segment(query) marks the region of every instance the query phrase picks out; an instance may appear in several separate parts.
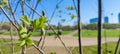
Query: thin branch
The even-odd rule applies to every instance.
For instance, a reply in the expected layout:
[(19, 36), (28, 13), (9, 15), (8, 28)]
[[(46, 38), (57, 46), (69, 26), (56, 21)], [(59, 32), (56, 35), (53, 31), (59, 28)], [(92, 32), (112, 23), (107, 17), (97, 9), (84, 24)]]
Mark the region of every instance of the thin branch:
[(26, 6), (33, 10), (34, 12), (40, 16), (41, 16), (37, 11), (28, 4), (25, 2)]
[(54, 33), (58, 36), (58, 38), (61, 42), (62, 44), (68, 52), (68, 53), (72, 54), (70, 50), (67, 48), (65, 44), (61, 38), (57, 33), (52, 26), (51, 27), (49, 23), (48, 24), (47, 22), (48, 26), (50, 26), (51, 30), (52, 29)]
[(119, 39), (116, 46), (114, 54), (117, 54), (120, 42), (120, 37), (119, 35)]
[(76, 13), (76, 15), (78, 11), (76, 5), (75, 4), (75, 0), (73, 0), (74, 8), (75, 6)]
[(14, 44), (12, 32), (12, 24), (10, 24), (10, 31), (11, 43), (11, 50), (12, 54), (14, 54)]
[(11, 19), (2, 7), (0, 7), (0, 8), (5, 15), (15, 28), (18, 30), (18, 27)]
[(15, 13), (20, 2), (20, 0), (17, 2), (17, 4), (14, 11), (12, 12)]
[(42, 49), (38, 48), (34, 43), (33, 45), (40, 53), (41, 54), (45, 54), (45, 53)]
[(12, 16), (13, 16), (14, 21), (18, 26), (19, 24), (17, 22), (16, 17), (15, 19), (14, 13), (12, 9), (12, 7), (10, 3), (10, 0), (8, 0), (8, 2), (10, 9), (9, 9)]
[(22, 15), (24, 15), (24, 3), (25, 1), (24, 0), (20, 0), (21, 2), (22, 11)]
[(38, 47), (40, 43), (42, 40), (42, 36), (40, 36), (40, 39), (39, 39), (37, 47)]
[[(22, 15), (26, 15), (24, 13), (24, 4), (25, 0), (20, 0), (21, 2), (22, 14)], [(21, 50), (22, 54), (26, 54), (26, 46), (25, 44), (22, 48), (22, 52)], [(24, 27), (26, 27), (24, 22), (22, 23)]]
[[(34, 12), (32, 9), (28, 15), (30, 17), (32, 13), (33, 12)], [(35, 2), (34, 0), (32, 7), (34, 7)], [(28, 4), (29, 4), (29, 3), (28, 2)]]
[[(57, 8), (56, 6), (50, 18), (49, 22), (51, 22), (51, 20), (52, 20), (56, 10), (57, 10)], [(59, 5), (63, 0), (60, 1), (59, 3), (58, 1), (56, 5)]]
[(46, 31), (44, 37), (43, 36), (43, 41), (41, 47), (41, 49), (43, 49), (45, 41), (46, 36), (48, 31)]
[[(37, 8), (39, 3), (38, 0), (37, 1), (37, 2), (35, 6), (35, 11), (36, 9)], [(34, 10), (32, 14), (32, 20), (34, 16)]]

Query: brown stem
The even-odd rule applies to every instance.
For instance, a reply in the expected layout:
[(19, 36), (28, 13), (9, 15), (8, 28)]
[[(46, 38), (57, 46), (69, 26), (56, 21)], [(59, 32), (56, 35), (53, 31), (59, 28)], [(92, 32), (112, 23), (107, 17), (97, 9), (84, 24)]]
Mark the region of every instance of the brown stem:
[(17, 22), (17, 21), (14, 15), (14, 12), (13, 12), (11, 4), (10, 5), (10, 0), (8, 0), (9, 2), (8, 2), (10, 9), (9, 9), (11, 14), (13, 17), (15, 24), (19, 25)]
[(41, 48), (42, 50), (45, 42), (45, 39), (46, 35), (43, 37), (43, 40)]
[(37, 48), (38, 46), (39, 48), (40, 43), (42, 40), (42, 36), (41, 36), (38, 42)]
[(5, 11), (1, 6), (0, 8), (5, 15), (15, 28), (18, 30), (18, 27), (12, 20)]
[(14, 54), (14, 43), (12, 33), (12, 24), (10, 24), (10, 31), (11, 43), (11, 50), (12, 54)]
[(34, 44), (33, 45), (40, 53), (41, 54), (45, 54), (43, 50), (39, 48)]
[(22, 48), (21, 54), (26, 54), (26, 46), (25, 44)]
[(25, 2), (26, 6), (33, 10), (34, 12), (40, 16), (41, 16), (37, 11), (28, 4)]

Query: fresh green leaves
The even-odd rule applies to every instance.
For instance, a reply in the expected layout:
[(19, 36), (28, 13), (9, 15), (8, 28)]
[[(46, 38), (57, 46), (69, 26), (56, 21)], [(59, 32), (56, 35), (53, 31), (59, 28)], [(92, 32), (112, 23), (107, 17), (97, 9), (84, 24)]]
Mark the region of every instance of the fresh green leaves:
[(73, 6), (70, 6), (66, 7), (66, 10), (75, 10), (75, 7)]
[[(21, 21), (25, 23), (25, 25), (28, 25), (26, 26), (34, 30), (41, 30), (41, 35), (44, 35), (45, 33), (45, 29), (44, 29), (46, 24), (48, 21), (46, 16), (45, 15), (44, 11), (42, 11), (42, 16), (34, 20), (32, 20), (29, 18), (27, 17), (29, 16), (24, 15), (21, 17)], [(30, 38), (32, 34), (29, 32), (28, 33), (28, 28), (27, 30), (25, 26), (24, 28), (21, 24), (19, 28), (20, 40), (20, 46), (23, 47), (25, 45), (33, 45), (34, 44), (32, 40)]]
[[(41, 16), (41, 17), (34, 20), (31, 20), (25, 15), (21, 17), (21, 21), (28, 25), (28, 27), (30, 27), (35, 30), (41, 29), (45, 27), (45, 25), (48, 21), (46, 17), (45, 16)], [(44, 14), (46, 13), (42, 12), (43, 15), (46, 15)]]
[(7, 8), (8, 2), (8, 0), (0, 0), (0, 7), (5, 8)]
[(27, 17), (29, 16), (24, 15), (21, 17), (21, 21), (25, 23), (26, 23), (29, 27), (31, 23), (30, 18)]
[(21, 25), (20, 26), (19, 30), (20, 38), (20, 46), (23, 47), (25, 45), (30, 45), (34, 44), (32, 40), (30, 39), (31, 33), (27, 33), (27, 29)]
[(76, 18), (76, 17), (73, 13), (71, 16), (72, 19)]
[(44, 28), (46, 23), (47, 23), (48, 20), (47, 19), (45, 16), (43, 16), (37, 19), (33, 22), (33, 29), (35, 29), (35, 30)]

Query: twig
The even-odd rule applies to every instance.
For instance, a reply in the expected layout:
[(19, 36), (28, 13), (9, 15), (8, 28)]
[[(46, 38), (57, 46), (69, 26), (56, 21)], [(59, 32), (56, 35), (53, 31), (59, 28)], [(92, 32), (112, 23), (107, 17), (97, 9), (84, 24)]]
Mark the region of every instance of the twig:
[(0, 8), (5, 15), (15, 28), (18, 30), (18, 27), (11, 19), (2, 7), (0, 7)]
[(12, 12), (15, 13), (20, 2), (20, 0), (17, 2), (17, 4), (14, 11)]
[(120, 41), (120, 37), (119, 35), (119, 39), (116, 46), (114, 54), (118, 54), (117, 53), (119, 47)]
[[(50, 23), (51, 21), (52, 20), (54, 15), (57, 8), (56, 6), (53, 12), (49, 21)], [(63, 0), (60, 1), (59, 3), (58, 1), (56, 5), (59, 5)]]
[(34, 43), (33, 45), (40, 53), (41, 54), (45, 54), (45, 53), (42, 49), (38, 48)]
[(41, 16), (37, 11), (28, 4), (25, 2), (26, 6), (33, 10), (35, 13), (36, 11), (36, 15), (37, 13), (40, 17)]
[(61, 38), (57, 33), (52, 26), (51, 27), (49, 23), (48, 24), (47, 22), (48, 26), (50, 26), (51, 30), (52, 29), (54, 33), (58, 36), (58, 38), (61, 42), (62, 44), (68, 52), (68, 53), (72, 54), (70, 50), (67, 48), (65, 44)]
[(42, 36), (40, 36), (40, 39), (39, 39), (37, 47), (38, 47), (40, 43), (42, 40)]
[(14, 13), (11, 6), (10, 1), (11, 0), (8, 0), (8, 2), (10, 9), (9, 9), (11, 14), (13, 17), (15, 24), (19, 25), (17, 22), (16, 17), (15, 19)]
[[(39, 2), (38, 1), (40, 0), (37, 0), (37, 2), (35, 6), (35, 11), (38, 6)], [(32, 14), (32, 20), (34, 16), (34, 10)]]

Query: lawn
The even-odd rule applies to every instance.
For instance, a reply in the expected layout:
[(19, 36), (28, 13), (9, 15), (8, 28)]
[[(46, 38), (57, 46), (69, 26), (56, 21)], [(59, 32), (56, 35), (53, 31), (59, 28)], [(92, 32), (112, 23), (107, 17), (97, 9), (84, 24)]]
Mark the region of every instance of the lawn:
[[(0, 52), (2, 52), (2, 54), (12, 54), (11, 51), (11, 44), (10, 39), (0, 39)], [(21, 48), (19, 45), (18, 41), (16, 42), (15, 40), (14, 47), (14, 53), (19, 52), (20, 52)], [(35, 44), (37, 44), (37, 41), (34, 41)], [(29, 48), (31, 46), (26, 47)]]
[[(110, 37), (119, 37), (120, 35), (120, 30), (103, 30), (102, 32), (102, 36), (105, 37), (105, 36)], [(82, 37), (97, 37), (97, 35), (98, 31), (96, 30), (82, 30)], [(75, 32), (74, 36), (78, 36), (77, 32), (76, 34)]]
[[(116, 47), (116, 43), (115, 42), (106, 43), (102, 45), (103, 48), (102, 48), (102, 54), (114, 54), (115, 48)], [(97, 54), (97, 46), (96, 45), (95, 46), (83, 46), (83, 54)], [(72, 52), (73, 54), (79, 54), (79, 50), (78, 49), (80, 48), (76, 47), (72, 49)], [(119, 47), (119, 50), (117, 54), (120, 54), (120, 47)], [(107, 44), (107, 48), (105, 46)], [(107, 50), (106, 49), (107, 49)]]
[[(47, 33), (48, 37), (49, 36), (55, 35), (55, 34), (52, 30), (48, 30)], [(0, 35), (10, 35), (10, 32), (6, 31), (2, 31), (4, 32), (0, 32)], [(40, 36), (40, 32), (35, 31), (37, 32), (32, 32), (32, 35), (35, 36)], [(70, 33), (71, 32), (73, 31), (62, 31), (62, 35), (66, 35)], [(17, 35), (17, 33), (15, 32), (11, 33), (14, 35)]]

